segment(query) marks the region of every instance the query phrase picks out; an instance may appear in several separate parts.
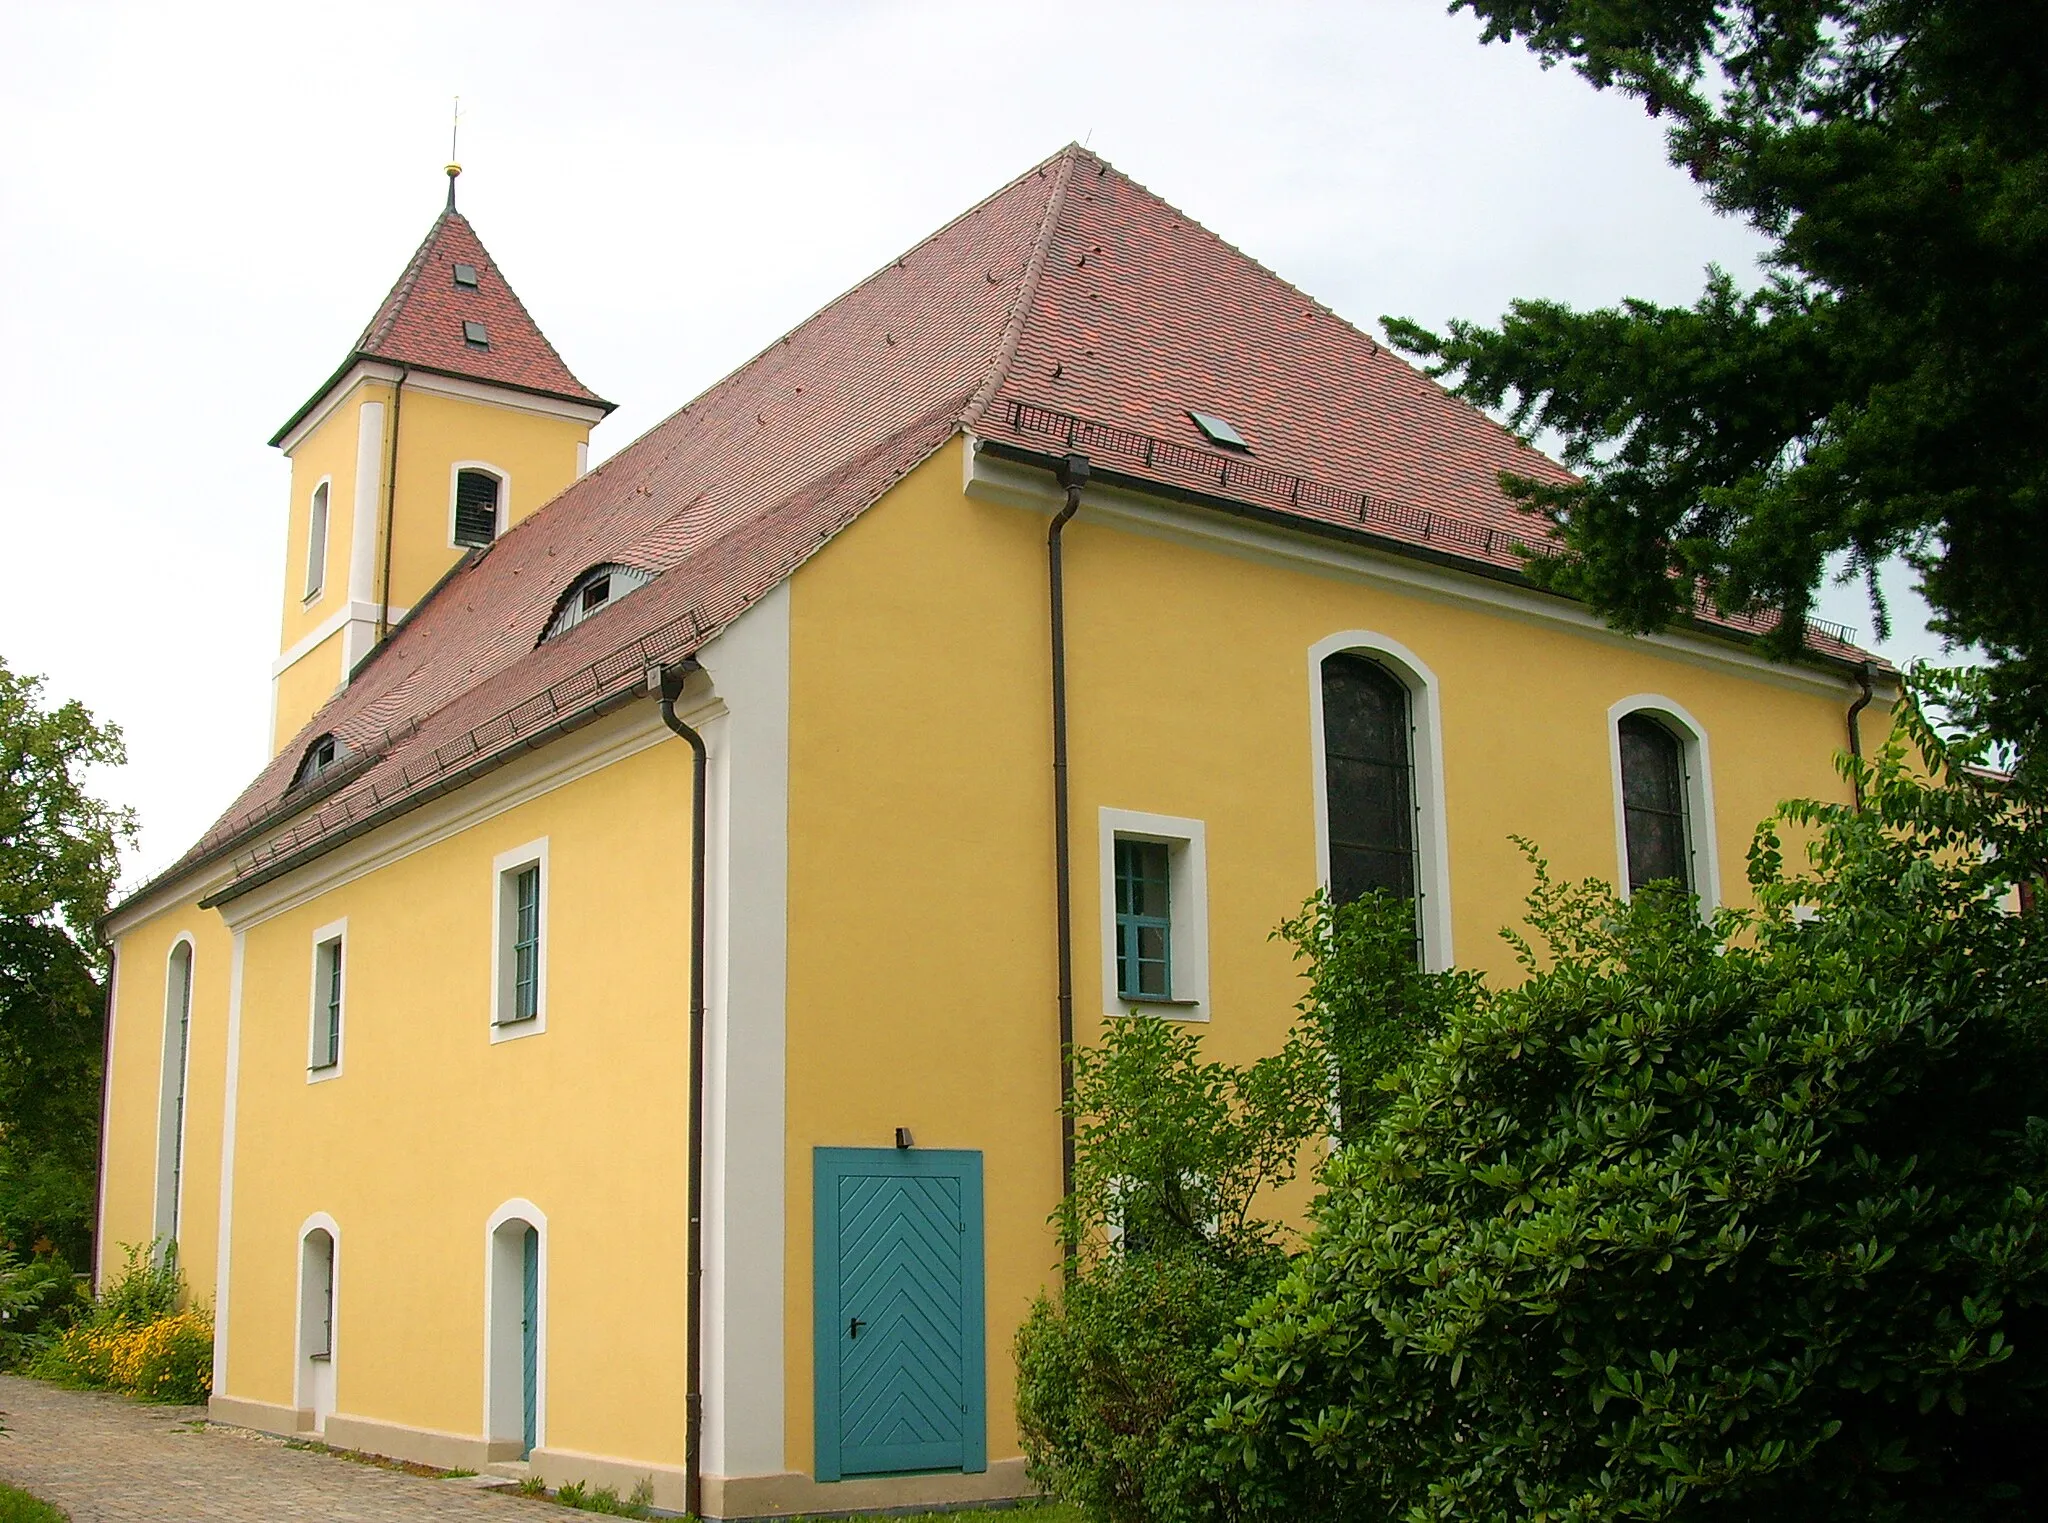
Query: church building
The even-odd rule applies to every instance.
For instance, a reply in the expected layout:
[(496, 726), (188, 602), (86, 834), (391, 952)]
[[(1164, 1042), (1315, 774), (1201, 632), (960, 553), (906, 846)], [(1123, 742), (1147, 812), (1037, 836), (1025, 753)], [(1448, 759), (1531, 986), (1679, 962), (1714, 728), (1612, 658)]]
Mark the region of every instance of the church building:
[(555, 351), (450, 197), (355, 347), (272, 440), (292, 462), (270, 762), (186, 855), (116, 908), (99, 1235), (102, 1273), (122, 1244), (173, 1241), (194, 1297), (214, 1308), (216, 1419), (448, 1468), (522, 1463), (549, 1484), (650, 1485), (656, 1506), (727, 1520), (969, 1503), (1029, 1493), (1016, 1430), (1011, 1342), (1034, 1296), (1058, 1283), (1067, 1052), (1129, 1015), (1196, 1023), (1209, 1053), (1241, 1063), (1279, 1048), (1302, 990), (1288, 948), (1268, 936), (1314, 890), (1384, 889), (1413, 902), (1421, 958), (1513, 975), (1495, 931), (1522, 914), (1528, 836), (1562, 875), (1687, 882), (1705, 906), (1743, 902), (1749, 833), (1786, 796), (1847, 797), (1835, 756), (1886, 725), (1896, 674), (1818, 626), (1796, 663), (1759, 654), (1756, 622), (1705, 614), (1655, 637), (1628, 637), (1528, 578), (1517, 547), (1544, 531), (1502, 495), (1502, 472), (1562, 481), (1563, 469), (1084, 148), (1070, 146), (930, 235), (593, 469), (588, 439), (611, 408)]

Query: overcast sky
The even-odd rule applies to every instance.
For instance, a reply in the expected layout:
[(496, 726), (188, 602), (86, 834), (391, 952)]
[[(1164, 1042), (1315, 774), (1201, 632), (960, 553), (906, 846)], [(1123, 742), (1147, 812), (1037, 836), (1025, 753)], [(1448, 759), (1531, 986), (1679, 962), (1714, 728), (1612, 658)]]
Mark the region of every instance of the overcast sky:
[[(277, 654), (288, 466), (264, 441), (338, 364), (442, 205), (451, 97), (462, 96), (461, 206), (572, 370), (620, 408), (593, 436), (593, 461), (612, 453), (869, 271), (1069, 140), (1084, 140), (1131, 176), (1371, 332), (1382, 314), (1493, 319), (1513, 297), (1690, 300), (1709, 260), (1750, 272), (1756, 240), (1705, 210), (1639, 108), (1504, 46), (1480, 47), (1477, 23), (1426, 0), (1331, 4), (688, 4), (124, 5), (0, 0), (0, 659), (125, 729), (131, 764), (99, 783), (143, 824), (128, 878), (163, 867), (199, 835), (266, 758), (270, 660)], [(1900, 577), (1893, 659), (1938, 651)], [(1822, 612), (1869, 632), (1859, 590), (1836, 590)]]

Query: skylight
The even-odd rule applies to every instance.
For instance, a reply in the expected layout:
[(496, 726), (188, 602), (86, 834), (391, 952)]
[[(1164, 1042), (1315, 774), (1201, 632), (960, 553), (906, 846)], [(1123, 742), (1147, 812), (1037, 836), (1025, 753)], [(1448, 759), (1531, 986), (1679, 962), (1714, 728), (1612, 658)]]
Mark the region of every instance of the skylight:
[(488, 341), (485, 325), (481, 322), (466, 319), (462, 324), (464, 341), (473, 347), (488, 348)]
[(1218, 416), (1190, 409), (1187, 415), (1210, 442), (1223, 447), (1250, 453), (1250, 445), (1230, 422)]
[(465, 263), (454, 263), (453, 268), (453, 281), (457, 287), (477, 288), (480, 283), (476, 266)]

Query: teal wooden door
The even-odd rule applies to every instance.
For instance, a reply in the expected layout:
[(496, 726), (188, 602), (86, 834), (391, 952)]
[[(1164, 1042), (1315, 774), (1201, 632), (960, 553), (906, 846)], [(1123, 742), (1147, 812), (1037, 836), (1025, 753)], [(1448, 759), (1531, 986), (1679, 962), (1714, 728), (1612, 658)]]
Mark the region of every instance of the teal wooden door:
[(522, 1458), (529, 1457), (537, 1441), (539, 1270), (539, 1239), (537, 1230), (528, 1225), (522, 1239)]
[(986, 1469), (981, 1154), (967, 1150), (815, 1149), (816, 1478), (922, 1471)]

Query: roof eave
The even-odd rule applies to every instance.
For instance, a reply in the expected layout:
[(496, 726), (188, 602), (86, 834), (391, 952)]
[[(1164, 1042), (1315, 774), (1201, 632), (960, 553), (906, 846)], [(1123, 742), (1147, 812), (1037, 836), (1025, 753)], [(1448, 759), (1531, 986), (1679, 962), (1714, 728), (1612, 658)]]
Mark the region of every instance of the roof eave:
[(618, 404), (591, 394), (577, 394), (553, 389), (529, 386), (463, 371), (412, 362), (359, 349), (351, 351), (345, 360), (290, 418), (267, 441), (270, 447), (279, 447), (361, 364), (393, 366), (404, 372), (433, 375), (579, 406), (597, 408), (602, 416), (616, 410)]
[[(1092, 481), (1237, 516), (1283, 530), (1360, 546), (1503, 584), (1583, 608), (1582, 601), (1538, 583), (1522, 571), (1456, 555), (1364, 529), (1354, 529), (1232, 498), (1182, 487), (1096, 465), (1091, 470)], [(1065, 457), (982, 436), (978, 447), (996, 457), (1053, 471)], [(1745, 632), (1689, 616), (1673, 622), (1676, 628), (1755, 652), (1757, 639)], [(1808, 647), (1797, 658), (1852, 678), (1865, 671), (1867, 662)]]

